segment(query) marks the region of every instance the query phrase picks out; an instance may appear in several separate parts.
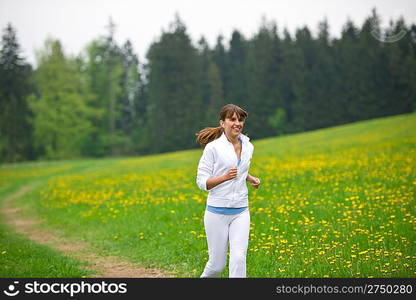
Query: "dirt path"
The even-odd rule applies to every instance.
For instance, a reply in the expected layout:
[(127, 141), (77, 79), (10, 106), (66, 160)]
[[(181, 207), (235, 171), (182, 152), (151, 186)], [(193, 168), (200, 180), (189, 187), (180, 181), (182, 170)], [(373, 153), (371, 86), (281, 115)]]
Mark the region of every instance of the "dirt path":
[(22, 234), (34, 242), (48, 246), (59, 251), (63, 254), (71, 257), (77, 260), (88, 262), (90, 269), (98, 271), (99, 273), (90, 277), (105, 278), (139, 278), (174, 277), (163, 270), (144, 268), (132, 262), (126, 261), (114, 256), (99, 256), (93, 252), (87, 244), (80, 242), (75, 242), (63, 239), (51, 233), (38, 228), (39, 220), (31, 219), (22, 219), (18, 213), (20, 209), (13, 206), (13, 201), (38, 186), (41, 182), (35, 182), (21, 188), (16, 192), (9, 196), (3, 199), (2, 208), (0, 211), (5, 217), (5, 223), (14, 229), (18, 233)]

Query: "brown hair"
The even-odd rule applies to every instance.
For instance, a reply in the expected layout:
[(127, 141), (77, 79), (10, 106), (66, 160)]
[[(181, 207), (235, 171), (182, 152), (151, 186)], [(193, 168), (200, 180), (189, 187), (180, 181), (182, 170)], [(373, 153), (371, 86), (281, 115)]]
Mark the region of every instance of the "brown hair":
[[(196, 142), (200, 144), (203, 149), (210, 142), (220, 137), (224, 129), (220, 126), (218, 127), (207, 127), (201, 130), (196, 134), (197, 138), (196, 137)], [(248, 115), (248, 112), (236, 105), (232, 104), (227, 104), (220, 110), (219, 115), (219, 120), (225, 121), (226, 118), (231, 118), (235, 112), (238, 118), (246, 119)]]

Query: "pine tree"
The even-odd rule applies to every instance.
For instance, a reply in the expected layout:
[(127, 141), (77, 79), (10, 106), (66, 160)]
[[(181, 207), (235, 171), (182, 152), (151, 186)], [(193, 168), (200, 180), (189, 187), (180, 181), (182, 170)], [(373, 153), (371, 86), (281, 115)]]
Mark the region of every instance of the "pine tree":
[(207, 126), (219, 126), (219, 112), (221, 108), (225, 105), (223, 93), (223, 85), (221, 79), (220, 71), (218, 67), (214, 62), (210, 61), (207, 72), (207, 79), (209, 91), (208, 101), (207, 120)]
[(90, 147), (91, 155), (97, 156), (112, 155), (117, 155), (120, 148), (124, 148), (126, 142), (122, 133), (118, 132), (117, 127), (117, 120), (121, 119), (123, 107), (122, 100), (123, 96), (122, 79), (124, 67), (121, 51), (114, 38), (115, 30), (115, 25), (110, 17), (108, 27), (108, 34), (91, 42), (87, 47), (87, 62), (86, 71), (89, 75), (90, 92), (95, 96), (95, 100), (92, 105), (101, 112), (95, 116), (93, 120), (94, 127), (99, 129), (94, 132), (90, 138)]
[(225, 94), (225, 99), (227, 103), (231, 103), (249, 109), (248, 104), (247, 76), (246, 67), (247, 44), (245, 38), (238, 30), (234, 30), (230, 41), (230, 45), (226, 60), (227, 64), (227, 69), (226, 73), (228, 77), (227, 80), (227, 90)]
[(375, 37), (375, 32), (381, 35), (380, 23), (380, 19), (375, 9), (372, 10), (372, 15), (365, 20), (362, 26), (359, 34), (358, 45), (359, 67), (356, 75), (359, 81), (356, 87), (357, 91), (357, 98), (351, 103), (354, 104), (352, 113), (356, 120), (362, 120), (371, 119), (380, 116), (380, 107), (385, 106), (389, 96), (379, 92), (379, 89), (383, 89), (385, 83), (386, 73), (386, 66), (382, 52), (381, 46), (382, 42)]
[(306, 26), (297, 30), (295, 36), (295, 41), (292, 49), (294, 50), (293, 57), (294, 62), (293, 69), (297, 64), (297, 68), (294, 72), (294, 92), (296, 99), (293, 104), (293, 114), (294, 116), (293, 125), (296, 131), (310, 130), (314, 129), (315, 124), (314, 114), (315, 110), (321, 108), (316, 106), (314, 102), (315, 98), (311, 72), (315, 63), (316, 55), (316, 51), (315, 44), (310, 31)]
[(9, 23), (3, 33), (0, 52), (0, 162), (11, 162), (22, 161), (28, 159), (34, 159), (36, 154), (31, 146), (32, 138), (32, 128), (29, 121), (31, 114), (26, 99), (29, 93), (33, 92), (33, 84), (31, 83), (32, 67), (26, 62), (20, 53), (20, 47), (18, 43), (15, 29)]
[(334, 66), (337, 75), (334, 79), (336, 90), (336, 112), (334, 115), (334, 121), (338, 124), (353, 122), (358, 118), (355, 116), (354, 109), (357, 105), (355, 102), (360, 98), (359, 91), (360, 80), (359, 76), (360, 72), (359, 39), (359, 30), (350, 19), (347, 21), (342, 30), (341, 37), (333, 42), (333, 49), (335, 57)]
[(259, 138), (275, 134), (275, 126), (268, 122), (268, 119), (273, 116), (277, 109), (285, 110), (286, 106), (280, 91), (281, 85), (281, 77), (282, 57), (280, 41), (277, 31), (277, 27), (275, 23), (269, 23), (263, 18), (263, 22), (257, 34), (251, 40), (247, 42), (246, 71), (247, 89), (248, 99), (241, 102), (251, 111), (250, 116), (255, 122), (248, 122), (247, 130), (253, 138)]
[[(413, 108), (416, 103), (416, 60), (412, 48), (410, 30), (405, 23), (404, 18), (400, 18), (395, 22), (392, 20), (389, 27), (386, 31), (387, 36), (401, 38), (391, 43), (384, 43), (382, 48), (384, 57), (384, 61), (387, 71), (385, 74), (385, 84), (378, 90), (385, 93), (388, 97), (384, 107), (380, 107), (380, 115), (393, 115), (412, 112)], [(405, 33), (404, 37), (401, 33)]]
[[(139, 107), (144, 105), (142, 97), (141, 89), (143, 84), (141, 79), (141, 75), (139, 71), (139, 61), (137, 56), (134, 52), (131, 42), (127, 40), (121, 49), (121, 56), (123, 64), (123, 71), (120, 79), (121, 91), (120, 100), (121, 108), (121, 112), (116, 122), (116, 127), (120, 142), (119, 148), (119, 152), (124, 153), (133, 153), (133, 149), (137, 147), (135, 140), (139, 137), (144, 125), (144, 115), (140, 111)], [(140, 131), (137, 133), (134, 131)]]
[(198, 54), (201, 71), (201, 79), (200, 77), (201, 85), (201, 92), (202, 106), (205, 114), (204, 117), (207, 123), (210, 118), (210, 113), (208, 112), (210, 104), (210, 96), (211, 90), (209, 79), (209, 68), (211, 61), (211, 55), (209, 47), (206, 39), (202, 36), (198, 42)]
[(227, 98), (227, 94), (229, 89), (229, 71), (227, 57), (227, 52), (223, 44), (223, 39), (225, 38), (221, 35), (219, 35), (215, 46), (212, 52), (212, 57), (213, 61), (218, 67), (220, 74), (223, 90), (222, 94), (224, 98)]
[(343, 122), (338, 119), (339, 110), (337, 84), (335, 64), (336, 59), (331, 39), (329, 33), (329, 25), (326, 19), (325, 19), (318, 24), (318, 36), (314, 43), (315, 49), (315, 61), (311, 70), (310, 76), (312, 99), (315, 108), (313, 116), (314, 120), (313, 129), (322, 128), (341, 123)]
[(152, 44), (147, 54), (149, 71), (148, 78), (148, 118), (149, 118), (147, 135), (149, 140), (149, 151), (160, 152), (191, 148), (195, 146), (195, 133), (203, 127), (204, 117), (202, 113), (201, 76), (201, 67), (197, 49), (193, 46), (182, 21), (176, 16), (175, 22), (171, 24), (168, 32), (164, 32), (159, 41)]
[(202, 106), (203, 110), (200, 114), (205, 114), (205, 122), (206, 126), (211, 126), (213, 127), (218, 126), (218, 112), (224, 104), (225, 106), (223, 94), (223, 84), (220, 70), (214, 59), (215, 52), (210, 50), (208, 45), (204, 37), (202, 37), (199, 42), (199, 55), (201, 62), (201, 88), (203, 105)]

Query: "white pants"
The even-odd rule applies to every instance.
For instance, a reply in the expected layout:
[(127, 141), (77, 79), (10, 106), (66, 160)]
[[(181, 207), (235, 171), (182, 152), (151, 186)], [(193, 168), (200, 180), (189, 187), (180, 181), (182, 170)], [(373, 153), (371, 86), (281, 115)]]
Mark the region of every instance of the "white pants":
[(239, 214), (231, 215), (216, 214), (206, 210), (204, 217), (204, 223), (208, 246), (209, 258), (201, 277), (220, 277), (221, 273), (225, 267), (229, 241), (230, 247), (229, 277), (246, 277), (246, 255), (248, 244), (250, 224), (250, 219), (249, 208)]

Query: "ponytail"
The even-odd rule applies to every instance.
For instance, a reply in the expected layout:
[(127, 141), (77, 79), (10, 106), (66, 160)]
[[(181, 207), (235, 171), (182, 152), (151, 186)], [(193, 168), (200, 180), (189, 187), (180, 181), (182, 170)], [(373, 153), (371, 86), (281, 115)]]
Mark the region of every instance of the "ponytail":
[(197, 139), (196, 137), (196, 142), (200, 144), (202, 148), (206, 148), (204, 147), (210, 142), (220, 137), (223, 131), (223, 129), (220, 125), (219, 127), (208, 127), (201, 130), (197, 133), (196, 132)]

